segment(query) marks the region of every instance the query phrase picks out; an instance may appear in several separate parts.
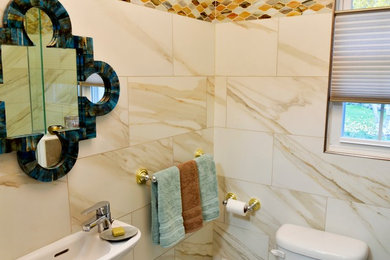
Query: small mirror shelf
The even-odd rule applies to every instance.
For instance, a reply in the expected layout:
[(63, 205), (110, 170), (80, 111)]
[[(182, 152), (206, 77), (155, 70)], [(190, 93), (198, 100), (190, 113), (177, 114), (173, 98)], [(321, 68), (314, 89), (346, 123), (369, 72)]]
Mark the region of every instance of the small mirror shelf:
[[(4, 13), (3, 26), (0, 30), (0, 154), (5, 153), (16, 152), (19, 165), (26, 174), (39, 181), (46, 182), (54, 181), (66, 175), (73, 167), (77, 159), (80, 141), (96, 137), (96, 117), (104, 115), (112, 111), (118, 102), (120, 89), (118, 76), (110, 65), (104, 62), (94, 60), (92, 38), (72, 35), (72, 30), (70, 18), (64, 7), (56, 0), (35, 1), (31, 0), (21, 1), (14, 0), (10, 2)], [(91, 91), (96, 98), (91, 98)], [(98, 79), (98, 82), (93, 81), (89, 79)], [(44, 158), (50, 154), (52, 158)]]

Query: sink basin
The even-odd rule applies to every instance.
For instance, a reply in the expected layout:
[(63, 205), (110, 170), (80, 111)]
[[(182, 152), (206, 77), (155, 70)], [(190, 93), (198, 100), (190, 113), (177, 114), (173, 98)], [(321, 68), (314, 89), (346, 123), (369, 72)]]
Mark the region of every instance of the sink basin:
[[(82, 231), (72, 234), (22, 257), (16, 260), (40, 260), (44, 259), (47, 260), (51, 259), (56, 260), (104, 260), (119, 259), (132, 250), (141, 237), (141, 233), (138, 229), (138, 233), (133, 237), (127, 240), (119, 242), (110, 242), (100, 239), (99, 234), (97, 231), (97, 226), (89, 232)], [(112, 225), (114, 227), (123, 226), (121, 227), (131, 226), (126, 223), (116, 220), (115, 220)]]

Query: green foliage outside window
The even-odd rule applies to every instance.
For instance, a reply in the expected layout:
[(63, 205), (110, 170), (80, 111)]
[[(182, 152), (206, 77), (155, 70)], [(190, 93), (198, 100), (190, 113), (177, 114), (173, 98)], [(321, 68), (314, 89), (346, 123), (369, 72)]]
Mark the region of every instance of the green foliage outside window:
[(352, 3), (353, 9), (358, 9), (375, 7), (379, 7), (390, 6), (390, 0), (353, 0)]

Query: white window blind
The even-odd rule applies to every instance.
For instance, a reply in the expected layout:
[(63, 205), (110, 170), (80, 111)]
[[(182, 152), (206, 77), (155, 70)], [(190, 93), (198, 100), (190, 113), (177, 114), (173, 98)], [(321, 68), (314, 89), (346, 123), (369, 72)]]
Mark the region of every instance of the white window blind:
[(380, 10), (375, 10), (352, 12), (341, 12), (335, 14), (333, 46), (333, 53), (330, 83), (330, 101), (347, 102), (390, 103), (390, 9), (382, 9)]

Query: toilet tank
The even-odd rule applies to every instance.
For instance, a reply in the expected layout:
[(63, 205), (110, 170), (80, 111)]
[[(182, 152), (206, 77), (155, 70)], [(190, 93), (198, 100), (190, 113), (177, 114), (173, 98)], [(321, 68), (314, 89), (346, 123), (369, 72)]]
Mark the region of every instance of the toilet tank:
[(296, 254), (315, 259), (332, 260), (367, 260), (369, 249), (366, 243), (359, 240), (336, 234), (290, 224), (283, 224), (278, 230), (276, 234), (276, 242), (278, 246)]

